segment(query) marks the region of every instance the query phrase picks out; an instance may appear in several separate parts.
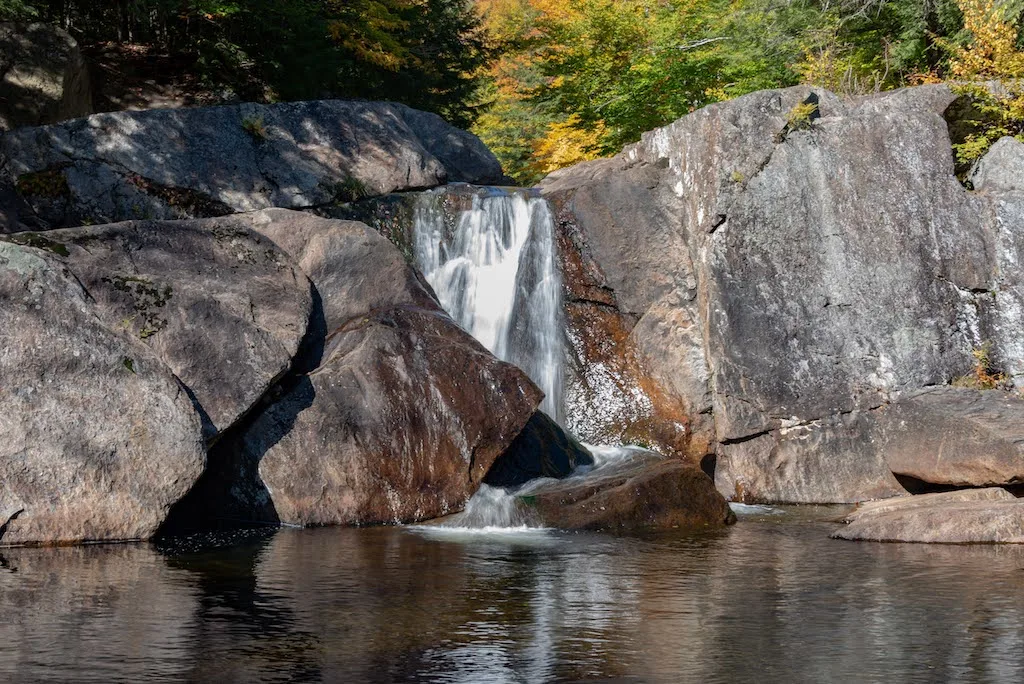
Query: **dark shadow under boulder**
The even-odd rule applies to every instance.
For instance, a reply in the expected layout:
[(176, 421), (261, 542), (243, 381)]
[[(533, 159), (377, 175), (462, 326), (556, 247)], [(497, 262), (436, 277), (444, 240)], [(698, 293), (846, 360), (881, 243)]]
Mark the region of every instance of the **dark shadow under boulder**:
[(509, 447), (494, 463), (483, 480), (485, 484), (498, 487), (515, 487), (537, 478), (564, 478), (579, 466), (592, 465), (594, 460), (589, 451), (543, 412), (537, 410)]

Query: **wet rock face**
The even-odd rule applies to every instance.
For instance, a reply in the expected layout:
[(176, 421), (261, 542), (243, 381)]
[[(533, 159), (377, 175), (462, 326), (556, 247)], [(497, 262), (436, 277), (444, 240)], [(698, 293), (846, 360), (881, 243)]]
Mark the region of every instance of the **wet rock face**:
[(201, 474), (205, 461), (200, 419), (184, 389), (152, 349), (108, 322), (106, 314), (57, 255), (45, 249), (0, 242), (0, 524), (6, 523), (1, 544), (76, 542), (149, 538), (161, 524), (170, 506), (185, 494)]
[(21, 223), (37, 230), (145, 218), (163, 219), (208, 217), (275, 207), (299, 209), (320, 207), (400, 190), (432, 187), (453, 179), (484, 183), (501, 179), (500, 165), (476, 137), (451, 127), (438, 118), (397, 104), (336, 101), (318, 101), (269, 105), (245, 104), (204, 108), (103, 113), (57, 125), (15, 131), (0, 139), (0, 184), (12, 188), (31, 211), (21, 213)]
[(51, 25), (38, 23), (26, 24), (0, 23), (0, 131), (26, 126), (38, 126), (90, 114), (93, 110), (93, 106), (87, 68), (76, 42), (68, 33)]
[[(870, 437), (886, 405), (921, 388), (945, 384), (972, 371), (974, 350), (991, 341), (996, 363), (1017, 377), (1021, 315), (1019, 248), (1024, 203), (1015, 189), (988, 180), (1015, 166), (1017, 150), (1004, 142), (976, 172), (980, 193), (969, 193), (956, 181), (943, 111), (953, 99), (947, 88), (920, 88), (845, 103), (826, 91), (804, 87), (756, 93), (706, 108), (647, 135), (617, 157), (556, 172), (542, 183), (542, 193), (558, 207), (570, 334), (577, 356), (578, 379), (605, 368), (632, 399), (607, 422), (635, 427), (661, 414), (661, 428), (674, 422), (685, 429), (686, 440), (658, 439), (651, 445), (699, 457), (700, 451), (717, 455), (716, 483), (724, 495), (749, 501), (812, 503), (852, 501), (904, 493), (890, 472), (886, 454)], [(789, 116), (796, 105), (817, 99), (818, 117), (804, 121)]]
[(274, 242), (248, 228), (245, 221), (228, 217), (203, 221), (137, 222), (56, 231), (34, 236), (16, 235), (10, 239), (44, 244), (66, 253), (63, 259), (93, 300), (107, 325), (143, 342), (172, 370), (187, 390), (204, 419), (204, 431), (209, 441), (250, 409), (289, 367), (309, 324), (312, 306), (309, 280)]
[(537, 411), (530, 419), (524, 428), (489, 469), (483, 481), (487, 485), (498, 487), (515, 487), (537, 478), (561, 478), (567, 476), (578, 467), (593, 464), (594, 459), (587, 449), (543, 412)]
[(584, 479), (574, 478), (545, 484), (530, 490), (523, 498), (533, 515), (545, 525), (570, 530), (603, 530), (625, 532), (677, 529), (692, 530), (720, 528), (736, 521), (724, 498), (716, 491), (713, 483), (700, 469), (678, 459), (641, 458), (632, 464), (605, 474)]
[[(668, 263), (682, 253), (670, 213), (670, 200), (652, 184), (652, 171), (644, 167), (623, 171), (613, 159), (579, 167), (580, 178), (568, 178), (544, 187), (545, 196), (555, 209), (558, 249), (564, 286), (564, 303), (569, 349), (565, 386), (567, 427), (586, 442), (638, 444), (698, 461), (709, 451), (714, 426), (704, 418), (710, 410), (710, 396), (703, 385), (688, 380), (700, 376), (705, 363), (701, 347), (692, 345), (693, 281), (678, 264)], [(651, 232), (656, 246), (637, 244), (641, 230)], [(688, 365), (693, 373), (675, 373), (675, 362)]]
[(364, 224), (324, 219), (302, 213), (274, 210), (246, 216), (252, 226), (285, 247), (312, 278), (320, 308), (291, 374), (252, 417), (219, 442), (212, 453), (210, 471), (177, 510), (169, 528), (195, 526), (206, 520), (227, 519), (312, 525), (392, 523), (427, 519), (460, 510), (481, 482), (494, 460), (506, 449), (534, 413), (543, 395), (520, 370), (496, 359), (444, 314), (428, 288), (391, 243)]
[(833, 533), (832, 538), (850, 540), (931, 543), (1024, 543), (1024, 501), (999, 488), (930, 494), (903, 498), (892, 502), (872, 502), (861, 507), (844, 520), (846, 525)]

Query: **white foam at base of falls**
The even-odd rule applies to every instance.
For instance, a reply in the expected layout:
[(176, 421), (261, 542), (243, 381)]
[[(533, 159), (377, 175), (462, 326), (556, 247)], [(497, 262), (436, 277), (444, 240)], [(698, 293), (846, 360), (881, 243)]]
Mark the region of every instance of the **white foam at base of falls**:
[(755, 504), (746, 504), (734, 502), (729, 502), (730, 509), (738, 516), (752, 516), (773, 515), (782, 514), (781, 510), (767, 505)]
[[(464, 510), (436, 522), (417, 526), (441, 531), (488, 534), (536, 531), (548, 529), (532, 520), (520, 502), (521, 497), (529, 496), (543, 489), (545, 485), (557, 481), (551, 478), (539, 478), (530, 481), (518, 488), (508, 489), (484, 485), (471, 497)], [(576, 480), (588, 479), (611, 473), (632, 462), (635, 458), (651, 454), (647, 450), (629, 446), (617, 447), (585, 445), (594, 457), (594, 464), (577, 467), (567, 478), (559, 481), (564, 483)]]

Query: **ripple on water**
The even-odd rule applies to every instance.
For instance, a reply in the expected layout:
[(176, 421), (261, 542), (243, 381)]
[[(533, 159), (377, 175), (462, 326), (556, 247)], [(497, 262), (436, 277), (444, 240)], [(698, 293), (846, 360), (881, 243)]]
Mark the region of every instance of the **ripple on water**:
[(745, 519), (725, 532), (704, 535), (666, 534), (636, 537), (545, 530), (479, 531), (397, 528), (287, 530), (247, 537), (230, 546), (192, 542), (160, 547), (143, 544), (55, 549), (4, 549), (0, 575), (0, 681), (294, 681), (531, 682), (623, 679), (650, 682), (829, 681), (1024, 681), (1024, 548), (854, 543), (828, 539), (833, 512), (803, 509)]

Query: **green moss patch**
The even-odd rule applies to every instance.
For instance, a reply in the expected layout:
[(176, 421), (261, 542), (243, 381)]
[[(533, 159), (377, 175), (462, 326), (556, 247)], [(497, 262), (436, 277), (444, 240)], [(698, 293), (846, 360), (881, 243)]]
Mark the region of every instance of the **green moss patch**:
[(66, 176), (64, 172), (64, 167), (56, 167), (40, 171), (23, 174), (16, 179), (16, 190), (25, 197), (35, 197), (49, 199), (57, 199), (68, 196), (70, 192)]
[(58, 255), (64, 257), (69, 256), (69, 251), (65, 245), (61, 243), (47, 238), (40, 233), (32, 232), (24, 232), (22, 233), (16, 233), (5, 237), (6, 240), (15, 244), (41, 249)]

